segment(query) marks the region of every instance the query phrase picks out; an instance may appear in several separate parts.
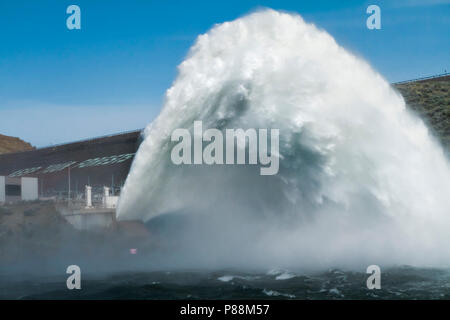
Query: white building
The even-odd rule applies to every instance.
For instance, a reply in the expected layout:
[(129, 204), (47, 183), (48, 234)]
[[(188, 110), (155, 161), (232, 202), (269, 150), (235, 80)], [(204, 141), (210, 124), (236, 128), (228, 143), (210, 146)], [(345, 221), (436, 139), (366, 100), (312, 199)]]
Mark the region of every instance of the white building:
[(103, 198), (103, 207), (106, 208), (110, 209), (114, 209), (118, 206), (117, 205), (119, 197), (110, 195), (110, 188), (106, 187), (103, 187), (104, 191)]
[(29, 201), (38, 199), (38, 179), (36, 178), (26, 177), (16, 178), (0, 176), (0, 203), (7, 203), (21, 201)]

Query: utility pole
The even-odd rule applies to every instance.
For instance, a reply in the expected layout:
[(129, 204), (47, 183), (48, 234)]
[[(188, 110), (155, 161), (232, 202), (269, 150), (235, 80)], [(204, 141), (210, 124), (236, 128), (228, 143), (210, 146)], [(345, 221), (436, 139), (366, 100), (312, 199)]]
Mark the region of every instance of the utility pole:
[(68, 208), (70, 205), (70, 200), (71, 184), (70, 169), (70, 165), (68, 168)]
[(112, 179), (111, 190), (112, 190), (111, 193), (112, 191), (111, 195), (114, 196), (114, 174), (112, 174)]

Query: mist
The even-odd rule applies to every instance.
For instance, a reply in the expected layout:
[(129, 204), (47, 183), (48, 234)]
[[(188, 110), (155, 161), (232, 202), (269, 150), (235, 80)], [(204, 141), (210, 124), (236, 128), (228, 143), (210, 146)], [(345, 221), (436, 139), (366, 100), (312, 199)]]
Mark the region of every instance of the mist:
[[(307, 23), (298, 15), (262, 9), (234, 21), (216, 25), (207, 33), (199, 36), (186, 58), (179, 66), (179, 73), (171, 88), (167, 90), (165, 104), (159, 116), (146, 127), (144, 140), (139, 149), (121, 195), (117, 216), (119, 220), (139, 219), (145, 222), (167, 248), (160, 251), (155, 261), (166, 267), (179, 268), (222, 268), (235, 267), (257, 269), (279, 267), (318, 270), (332, 267), (359, 268), (372, 264), (385, 265), (448, 266), (450, 262), (449, 208), (450, 170), (448, 159), (422, 120), (409, 111), (402, 97), (366, 62), (339, 46), (327, 32)], [(195, 120), (201, 120), (205, 129), (259, 128), (280, 129), (279, 172), (273, 176), (261, 176), (256, 166), (174, 165), (170, 157), (172, 131), (178, 128), (192, 129)], [(165, 225), (159, 230), (155, 225)]]

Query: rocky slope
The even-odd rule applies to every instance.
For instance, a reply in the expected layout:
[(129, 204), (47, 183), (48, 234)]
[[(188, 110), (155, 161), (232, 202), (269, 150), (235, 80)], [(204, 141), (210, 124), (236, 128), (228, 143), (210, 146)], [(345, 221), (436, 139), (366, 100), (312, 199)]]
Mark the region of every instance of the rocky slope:
[(12, 137), (0, 134), (0, 154), (7, 153), (17, 152), (22, 151), (33, 150), (34, 148), (32, 145), (18, 138), (14, 137)]

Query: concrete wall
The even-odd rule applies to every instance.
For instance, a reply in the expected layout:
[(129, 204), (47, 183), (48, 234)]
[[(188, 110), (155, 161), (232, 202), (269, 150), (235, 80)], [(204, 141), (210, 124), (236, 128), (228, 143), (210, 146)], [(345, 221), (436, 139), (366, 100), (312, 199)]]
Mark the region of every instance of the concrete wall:
[(114, 209), (118, 206), (117, 205), (119, 197), (117, 196), (107, 196), (105, 197), (104, 198), (104, 206), (105, 208)]
[(0, 203), (6, 202), (5, 201), (5, 178), (4, 176), (0, 176)]
[(113, 227), (115, 222), (115, 212), (110, 210), (108, 211), (97, 210), (93, 209), (85, 212), (74, 213), (66, 215), (64, 215), (65, 219), (78, 230), (89, 230), (91, 231), (108, 229)]
[(22, 200), (26, 201), (37, 200), (38, 198), (38, 180), (37, 178), (23, 177), (21, 178), (22, 194)]

